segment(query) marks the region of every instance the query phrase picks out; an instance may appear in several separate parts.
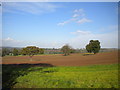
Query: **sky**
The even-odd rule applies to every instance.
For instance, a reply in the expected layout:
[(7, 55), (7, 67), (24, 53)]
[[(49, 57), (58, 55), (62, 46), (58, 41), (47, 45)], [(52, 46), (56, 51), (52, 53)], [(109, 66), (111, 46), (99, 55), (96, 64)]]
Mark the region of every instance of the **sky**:
[(102, 48), (117, 48), (118, 46), (118, 3), (116, 2), (3, 2), (2, 5), (2, 42), (3, 46), (18, 47), (33, 46), (37, 46), (43, 48), (61, 48), (63, 45), (68, 44), (72, 47), (75, 48), (84, 48), (88, 44), (90, 40), (99, 40)]

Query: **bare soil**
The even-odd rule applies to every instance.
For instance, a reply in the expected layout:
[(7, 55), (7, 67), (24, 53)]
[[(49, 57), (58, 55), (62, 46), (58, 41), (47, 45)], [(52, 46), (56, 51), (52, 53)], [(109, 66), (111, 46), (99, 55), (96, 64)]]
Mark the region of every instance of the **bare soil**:
[(118, 63), (118, 52), (116, 51), (112, 52), (110, 52), (98, 53), (94, 55), (89, 55), (83, 56), (85, 55), (78, 53), (80, 54), (72, 54), (68, 56), (63, 56), (62, 54), (48, 55), (41, 55), (33, 56), (33, 59), (34, 60), (30, 61), (29, 56), (6, 56), (2, 58), (2, 64), (24, 64), (22, 63), (26, 64), (30, 64), (45, 63), (50, 64), (56, 66), (80, 66), (89, 65), (104, 64), (109, 64)]

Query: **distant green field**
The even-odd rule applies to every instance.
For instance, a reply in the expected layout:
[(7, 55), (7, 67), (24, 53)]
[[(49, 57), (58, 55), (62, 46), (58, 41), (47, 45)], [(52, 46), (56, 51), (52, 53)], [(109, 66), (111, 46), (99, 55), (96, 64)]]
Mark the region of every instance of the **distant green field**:
[[(4, 87), (10, 87), (10, 82), (12, 81), (12, 87), (15, 88), (118, 88), (118, 64), (112, 64), (110, 65), (96, 65), (90, 66), (72, 67), (31, 67), (27, 68), (23, 67), (11, 68), (5, 69), (4, 71), (4, 75), (6, 75), (6, 79), (5, 77), (4, 80)], [(7, 82), (7, 76), (8, 74), (7, 75), (5, 73), (9, 73), (11, 71), (12, 71), (11, 78), (13, 77), (17, 77), (12, 80)], [(6, 66), (4, 66), (2, 67), (6, 68)], [(14, 69), (13, 71), (11, 70)]]

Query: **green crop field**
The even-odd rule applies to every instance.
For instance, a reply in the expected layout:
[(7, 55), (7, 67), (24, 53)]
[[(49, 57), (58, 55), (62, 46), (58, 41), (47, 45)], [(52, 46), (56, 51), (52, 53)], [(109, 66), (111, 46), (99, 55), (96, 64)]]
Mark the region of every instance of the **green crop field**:
[(118, 88), (118, 64), (112, 64), (108, 65), (98, 65), (74, 67), (41, 67), (37, 66), (35, 67), (27, 65), (20, 65), (16, 66), (12, 65), (12, 66), (3, 65), (3, 88), (8, 88), (6, 87), (13, 88)]

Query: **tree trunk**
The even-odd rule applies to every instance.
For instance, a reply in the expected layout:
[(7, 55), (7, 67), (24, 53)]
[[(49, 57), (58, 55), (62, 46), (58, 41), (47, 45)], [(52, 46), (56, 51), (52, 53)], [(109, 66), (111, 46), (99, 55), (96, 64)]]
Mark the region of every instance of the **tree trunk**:
[(28, 56), (30, 57), (30, 61), (32, 61), (32, 56)]
[(32, 61), (32, 57), (31, 56), (30, 61)]
[(63, 55), (66, 56), (66, 53)]

